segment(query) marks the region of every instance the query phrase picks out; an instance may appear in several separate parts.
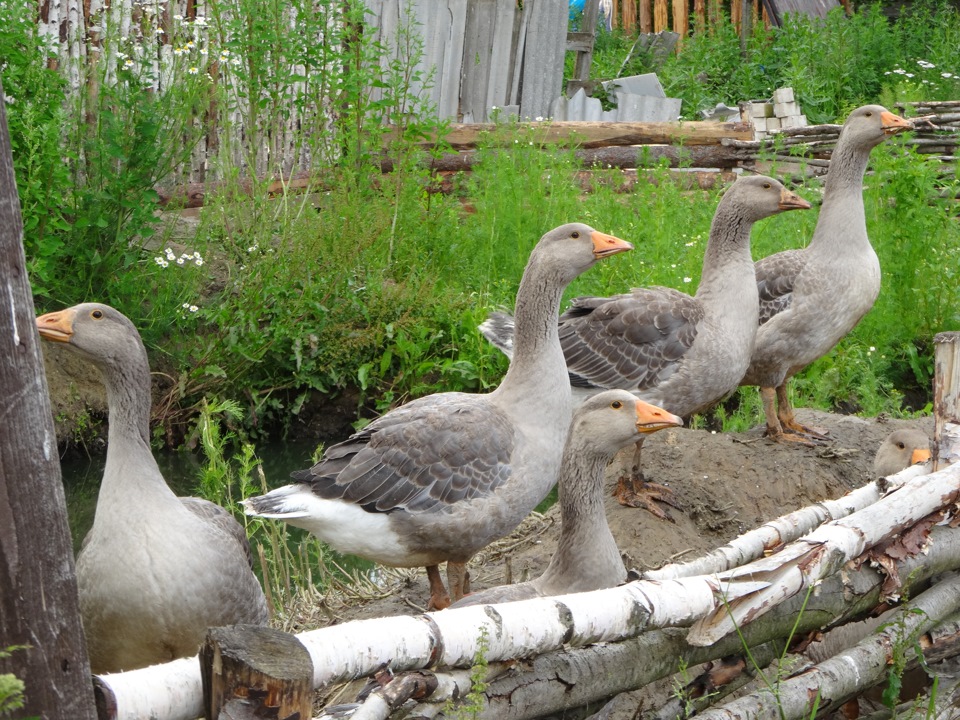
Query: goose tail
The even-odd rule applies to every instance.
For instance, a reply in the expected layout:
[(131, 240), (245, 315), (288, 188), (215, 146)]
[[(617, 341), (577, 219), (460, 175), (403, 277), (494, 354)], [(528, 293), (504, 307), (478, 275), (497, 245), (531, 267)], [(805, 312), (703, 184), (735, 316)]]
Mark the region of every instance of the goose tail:
[(480, 332), (486, 337), (488, 341), (512, 360), (513, 351), (514, 317), (504, 312), (492, 312), (484, 322), (479, 325)]

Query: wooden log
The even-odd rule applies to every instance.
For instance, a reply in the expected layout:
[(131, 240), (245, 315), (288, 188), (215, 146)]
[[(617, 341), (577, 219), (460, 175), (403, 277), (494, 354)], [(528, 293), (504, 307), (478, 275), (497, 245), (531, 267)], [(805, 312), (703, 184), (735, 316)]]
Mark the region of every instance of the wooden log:
[[(525, 127), (529, 132), (529, 140), (539, 144), (564, 143), (586, 148), (625, 145), (661, 144), (682, 143), (686, 145), (707, 145), (720, 144), (723, 139), (752, 140), (754, 131), (750, 124), (738, 122), (719, 123), (715, 122), (605, 122), (563, 121), (565, 122), (531, 123)], [(456, 149), (472, 149), (482, 142), (488, 145), (496, 140), (494, 124), (452, 124), (444, 136), (444, 142)], [(436, 144), (434, 139), (429, 138), (420, 143), (423, 147), (431, 147)], [(512, 144), (514, 139), (512, 135), (503, 139), (503, 145)]]
[(815, 702), (824, 714), (881, 681), (898, 651), (910, 656), (914, 651), (913, 637), (930, 629), (957, 611), (960, 606), (960, 575), (939, 582), (897, 611), (896, 617), (879, 632), (846, 651), (793, 677), (778, 680), (775, 693), (770, 689), (750, 694), (717, 708), (708, 709), (697, 716), (703, 720), (796, 720), (809, 717)]
[[(687, 667), (744, 651), (770, 641), (783, 641), (836, 622), (844, 622), (867, 613), (880, 601), (883, 578), (875, 569), (864, 567), (832, 576), (808, 597), (793, 597), (766, 616), (740, 630), (743, 634), (731, 633), (710, 646), (696, 647), (687, 644), (682, 627), (644, 633), (634, 638), (610, 644), (559, 650), (529, 660), (510, 663), (511, 672), (503, 673), (489, 684), (470, 715), (477, 720), (531, 720), (566, 711), (608, 698), (614, 694), (638, 688), (675, 673), (682, 662)], [(928, 556), (903, 560), (899, 571), (918, 587), (935, 572), (933, 566), (943, 568), (960, 565), (960, 529), (940, 527), (934, 530)], [(441, 676), (440, 686), (431, 699), (435, 703), (443, 702), (442, 690), (445, 684)], [(416, 707), (408, 717), (433, 717), (429, 712), (418, 713)], [(636, 712), (628, 712), (621, 717), (636, 717)], [(646, 699), (641, 691), (637, 696)]]
[(653, 32), (653, 18), (651, 8), (651, 0), (638, 0), (639, 10), (639, 14), (640, 32), (648, 34)]
[(0, 274), (4, 287), (0, 317), (0, 336), (4, 342), (3, 361), (0, 365), (0, 390), (4, 399), (4, 421), (0, 427), (0, 649), (17, 646), (8, 656), (0, 652), (0, 674), (12, 674), (25, 683), (24, 702), (16, 717), (40, 717), (50, 720), (91, 720), (96, 717), (86, 647), (81, 626), (74, 562), (58, 455), (31, 289), (26, 269), (22, 222), (4, 102), (0, 101)]
[(960, 418), (960, 332), (943, 332), (934, 337), (934, 347), (935, 372), (934, 381), (934, 467), (942, 466), (960, 459)]
[(308, 718), (312, 716), (313, 667), (309, 652), (295, 636), (269, 627), (249, 625), (211, 628), (199, 652), (203, 693), (204, 717), (208, 720), (219, 720), (224, 709), (232, 705), (231, 715), (238, 717), (293, 717)]
[(688, 34), (689, 10), (689, 5), (687, 0), (672, 0), (672, 12), (673, 30), (680, 35), (677, 44), (677, 49), (680, 49), (685, 38)]
[(653, 32), (659, 33), (665, 30), (669, 29), (668, 22), (668, 7), (667, 0), (653, 0), (654, 7), (653, 26)]

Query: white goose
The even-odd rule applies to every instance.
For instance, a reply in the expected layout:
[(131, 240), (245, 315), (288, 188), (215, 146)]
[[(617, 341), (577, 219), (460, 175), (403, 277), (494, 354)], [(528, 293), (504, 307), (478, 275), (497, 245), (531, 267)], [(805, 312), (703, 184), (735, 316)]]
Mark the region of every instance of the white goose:
[(107, 457), (92, 528), (84, 540), (76, 565), (81, 613), (92, 671), (102, 673), (129, 670), (195, 654), (209, 627), (241, 623), (264, 624), (269, 620), (264, 594), (252, 570), (249, 545), (244, 530), (228, 511), (204, 499), (175, 496), (160, 473), (149, 444), (150, 376), (146, 352), (135, 327), (121, 312), (103, 304), (87, 303), (36, 318), (41, 338), (61, 343), (101, 369), (108, 396), (109, 420)]
[(338, 550), (394, 566), (426, 566), (431, 588), (430, 608), (440, 609), (451, 602), (436, 567), (446, 560), (451, 593), (455, 601), (470, 589), (465, 564), (480, 548), (512, 531), (548, 492), (556, 480), (571, 415), (571, 395), (555, 322), (565, 286), (598, 260), (632, 248), (630, 244), (581, 224), (568, 224), (546, 233), (532, 252), (517, 293), (517, 344), (513, 362), (499, 387), (490, 394), (440, 393), (423, 397), (382, 416), (344, 442), (330, 447), (315, 467), (292, 474), (296, 482), (243, 502), (249, 515), (281, 519), (309, 531)]

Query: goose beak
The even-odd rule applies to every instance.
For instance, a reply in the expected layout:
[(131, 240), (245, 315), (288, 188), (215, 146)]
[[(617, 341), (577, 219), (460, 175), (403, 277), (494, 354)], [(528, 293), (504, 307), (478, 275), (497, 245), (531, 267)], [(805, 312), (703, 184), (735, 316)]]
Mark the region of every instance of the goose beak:
[(76, 311), (72, 309), (59, 311), (45, 314), (36, 319), (37, 328), (42, 338), (52, 341), (65, 343), (69, 343), (73, 334), (73, 322), (76, 315)]
[(598, 231), (592, 231), (591, 236), (593, 244), (593, 252), (594, 258), (598, 260), (612, 255), (634, 249), (633, 245), (616, 237), (602, 233)]
[(902, 131), (914, 129), (914, 123), (908, 120), (886, 110), (881, 113), (881, 126), (885, 135), (892, 135)]
[(911, 455), (910, 463), (911, 465), (918, 464), (925, 462), (931, 458), (931, 453), (929, 449), (925, 448), (916, 448)]
[(781, 192), (779, 206), (779, 210), (807, 209), (811, 209), (811, 204), (795, 193), (785, 189)]
[(665, 428), (683, 426), (683, 419), (658, 407), (645, 402), (641, 400), (636, 400), (637, 430), (641, 433), (652, 433)]

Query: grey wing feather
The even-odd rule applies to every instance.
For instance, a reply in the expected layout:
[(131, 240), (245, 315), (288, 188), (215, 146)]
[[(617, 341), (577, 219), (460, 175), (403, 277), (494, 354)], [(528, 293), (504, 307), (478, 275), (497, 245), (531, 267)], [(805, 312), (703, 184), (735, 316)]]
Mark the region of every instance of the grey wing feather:
[(759, 325), (763, 325), (774, 316), (790, 306), (795, 282), (805, 263), (805, 256), (803, 250), (788, 250), (763, 258), (755, 263), (760, 305)]
[(293, 473), (292, 477), (322, 498), (344, 500), (359, 505), (369, 512), (389, 512), (401, 509), (413, 513), (435, 511), (451, 504), (492, 493), (510, 477), (514, 438), (511, 424), (505, 415), (480, 396), (452, 393), (443, 393), (416, 400), (381, 417), (345, 441), (329, 448), (321, 461), (310, 469)]
[(680, 362), (695, 340), (704, 312), (701, 303), (688, 295), (669, 288), (653, 287), (633, 290), (629, 293), (605, 298), (584, 297), (573, 300), (572, 307), (560, 316), (560, 341), (574, 385), (589, 387), (617, 388), (643, 390), (660, 384), (676, 371)]
[(195, 497), (180, 497), (181, 504), (195, 515), (220, 529), (227, 535), (234, 538), (240, 545), (252, 569), (253, 566), (253, 558), (248, 538), (243, 527), (228, 510), (210, 501)]

